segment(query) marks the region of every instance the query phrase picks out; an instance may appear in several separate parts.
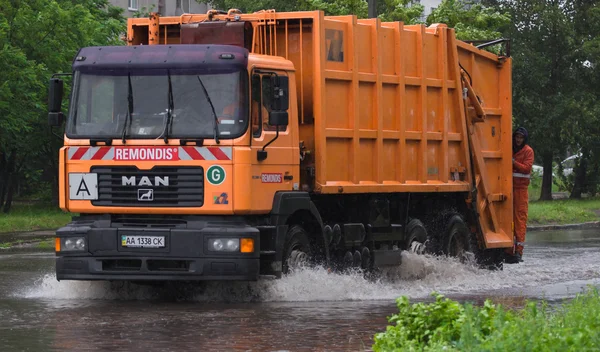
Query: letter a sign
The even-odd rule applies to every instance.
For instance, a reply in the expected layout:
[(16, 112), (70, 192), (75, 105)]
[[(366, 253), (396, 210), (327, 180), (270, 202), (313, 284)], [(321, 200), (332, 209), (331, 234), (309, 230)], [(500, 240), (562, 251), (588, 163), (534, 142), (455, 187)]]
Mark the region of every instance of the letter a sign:
[(97, 177), (97, 173), (69, 173), (69, 195), (71, 200), (94, 200), (98, 199)]

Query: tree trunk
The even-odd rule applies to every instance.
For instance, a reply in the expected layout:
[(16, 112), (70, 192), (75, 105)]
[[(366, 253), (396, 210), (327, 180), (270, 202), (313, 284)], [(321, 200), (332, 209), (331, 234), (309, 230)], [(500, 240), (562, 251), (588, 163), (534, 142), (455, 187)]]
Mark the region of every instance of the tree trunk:
[(542, 155), (543, 171), (543, 175), (541, 193), (539, 200), (552, 200), (552, 171), (553, 173), (552, 166), (552, 159), (553, 155), (552, 152), (546, 152)]
[(16, 173), (13, 173), (9, 179), (8, 186), (8, 190), (6, 200), (3, 207), (3, 212), (7, 214), (9, 213), (11, 208), (16, 181), (17, 177), (16, 178)]
[(5, 205), (8, 195), (12, 193), (11, 188), (11, 184), (12, 176), (14, 172), (16, 155), (16, 151), (9, 151), (8, 157), (5, 163), (5, 167), (2, 174), (2, 179), (0, 179), (0, 208)]
[(574, 169), (575, 175), (574, 184), (570, 196), (571, 199), (581, 199), (583, 189), (585, 185), (586, 181), (586, 177), (588, 165), (588, 157), (587, 159), (588, 152), (584, 149), (582, 152), (581, 156), (578, 161), (577, 165)]
[(6, 191), (6, 178), (8, 174), (7, 168), (7, 164), (6, 153), (2, 152), (0, 152), (0, 206), (1, 208), (4, 202)]

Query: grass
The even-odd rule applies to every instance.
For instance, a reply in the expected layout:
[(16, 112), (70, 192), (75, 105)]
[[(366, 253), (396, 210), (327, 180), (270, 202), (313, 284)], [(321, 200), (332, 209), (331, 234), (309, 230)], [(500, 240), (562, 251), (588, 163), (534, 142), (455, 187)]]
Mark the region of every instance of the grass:
[(29, 204), (15, 203), (9, 214), (0, 213), (0, 232), (14, 232), (40, 230), (52, 230), (60, 227), (71, 221), (71, 214), (63, 212), (61, 209), (46, 205), (36, 204)]
[(55, 247), (55, 243), (53, 239), (48, 239), (37, 243), (36, 246), (36, 248), (43, 249), (54, 249)]
[[(541, 190), (541, 177), (534, 175), (532, 179), (528, 190), (529, 194), (529, 204), (528, 225), (551, 225), (555, 224), (559, 225), (566, 224), (580, 223), (600, 220), (600, 198), (587, 198), (579, 200), (560, 199), (549, 201), (539, 201)], [(552, 193), (559, 192), (557, 184), (552, 184)]]
[(551, 307), (545, 302), (527, 302), (523, 309), (508, 309), (499, 304), (497, 305), (488, 300), (481, 306), (475, 306), (470, 303), (462, 304), (434, 293), (436, 300), (431, 303), (422, 303), (410, 304), (407, 297), (397, 298), (398, 313), (388, 318), (389, 322), (385, 332), (375, 334), (373, 351), (588, 351), (597, 350), (600, 345), (600, 296), (597, 288), (589, 287), (588, 290), (558, 307)]
[(600, 198), (597, 197), (578, 200), (572, 200), (568, 199), (548, 201), (538, 201), (530, 202), (529, 206), (528, 223), (533, 225), (546, 224), (569, 224), (596, 221), (600, 221)]

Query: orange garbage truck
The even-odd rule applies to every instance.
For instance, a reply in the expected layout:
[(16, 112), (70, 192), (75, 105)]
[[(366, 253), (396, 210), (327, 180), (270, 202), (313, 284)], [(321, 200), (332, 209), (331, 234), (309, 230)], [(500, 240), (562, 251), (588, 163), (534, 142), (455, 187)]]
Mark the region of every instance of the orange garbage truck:
[[(49, 126), (64, 126), (64, 144), (59, 153), (60, 208), (76, 215), (70, 223), (56, 231), (56, 275), (58, 280), (198, 281), (203, 280), (252, 280), (278, 278), (303, 265), (323, 265), (332, 270), (359, 268), (370, 271), (401, 264), (403, 251), (453, 256), (489, 267), (502, 267), (504, 249), (514, 246), (512, 210), (511, 121), (511, 59), (509, 53), (493, 54), (476, 45), (457, 40), (453, 29), (441, 24), (426, 26), (344, 16), (326, 16), (320, 11), (278, 13), (271, 10), (249, 13), (213, 11), (169, 17), (129, 18), (126, 45), (82, 48), (73, 59), (72, 72), (51, 77), (49, 92)], [(61, 75), (73, 75), (68, 114), (61, 111), (64, 81)]]

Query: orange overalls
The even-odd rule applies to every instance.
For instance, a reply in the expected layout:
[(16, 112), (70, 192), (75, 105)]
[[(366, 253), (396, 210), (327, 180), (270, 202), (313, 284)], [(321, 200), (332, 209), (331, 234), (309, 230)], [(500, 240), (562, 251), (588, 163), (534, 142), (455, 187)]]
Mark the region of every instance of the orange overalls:
[(522, 255), (526, 232), (528, 213), (528, 189), (534, 157), (533, 149), (526, 144), (522, 149), (513, 154), (514, 163), (513, 164), (513, 203), (515, 242), (515, 252)]

